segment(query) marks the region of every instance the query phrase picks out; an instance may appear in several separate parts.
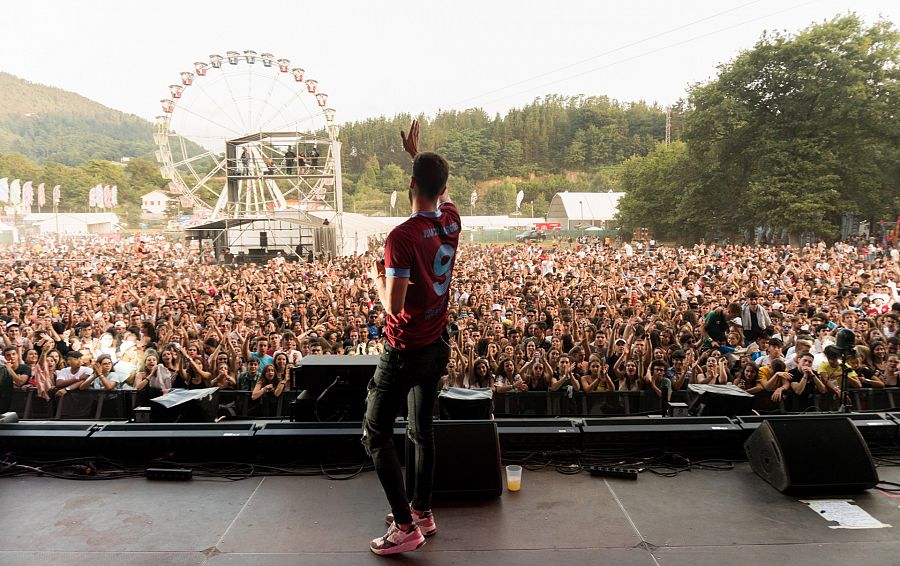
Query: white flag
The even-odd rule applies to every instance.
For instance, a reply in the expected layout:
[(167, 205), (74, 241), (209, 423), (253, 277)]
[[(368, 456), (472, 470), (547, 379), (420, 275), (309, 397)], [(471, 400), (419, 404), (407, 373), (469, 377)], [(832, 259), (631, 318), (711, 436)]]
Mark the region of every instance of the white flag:
[(33, 185), (32, 181), (28, 181), (23, 184), (22, 189), (22, 202), (24, 206), (29, 208), (33, 205), (34, 199), (34, 194)]
[(103, 203), (103, 189), (101, 183), (93, 187), (90, 192), (89, 198), (90, 206), (93, 207), (102, 207)]
[(394, 208), (396, 205), (397, 195), (397, 191), (393, 191), (391, 195), (390, 202), (391, 208)]
[(525, 191), (521, 190), (517, 193), (516, 198), (516, 207), (517, 211), (520, 208), (521, 204), (524, 199), (524, 192)]
[(96, 184), (95, 186), (90, 189), (89, 188), (88, 200), (88, 204), (90, 208), (92, 208), (96, 206)]
[(45, 206), (46, 202), (46, 190), (45, 183), (40, 183), (38, 187), (37, 196), (37, 203), (39, 208)]
[(61, 185), (55, 185), (53, 189), (52, 194), (53, 204), (57, 206), (60, 202), (61, 198)]
[(8, 178), (0, 178), (0, 202), (9, 202), (10, 192), (9, 187), (9, 183)]
[(470, 202), (473, 207), (476, 203), (478, 199), (478, 195), (476, 190), (473, 190), (471, 194), (471, 198)]
[(103, 200), (102, 200), (104, 208), (112, 208), (113, 204), (112, 203), (112, 187), (106, 184), (103, 188)]
[(19, 179), (14, 179), (10, 184), (10, 202), (15, 205), (21, 204), (22, 193)]
[(118, 196), (117, 198), (118, 192), (117, 185), (112, 186), (112, 205), (113, 207), (118, 206)]

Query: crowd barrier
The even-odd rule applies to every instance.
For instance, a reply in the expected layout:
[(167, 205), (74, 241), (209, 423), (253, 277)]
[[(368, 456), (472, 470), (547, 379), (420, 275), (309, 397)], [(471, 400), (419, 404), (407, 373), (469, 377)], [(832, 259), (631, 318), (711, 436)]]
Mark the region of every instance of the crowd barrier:
[[(570, 396), (563, 392), (513, 392), (493, 395), (493, 414), (499, 418), (528, 417), (562, 417), (659, 414), (662, 409), (659, 398), (651, 392), (618, 392), (574, 393)], [(121, 390), (112, 392), (93, 390), (70, 392), (62, 397), (53, 397), (49, 400), (42, 399), (34, 389), (14, 390), (9, 409), (17, 413), (20, 419), (45, 420), (82, 420), (86, 419), (121, 420), (131, 419), (135, 407), (149, 406), (154, 393), (146, 391)], [(227, 419), (242, 418), (260, 419), (271, 418), (291, 418), (292, 406), (300, 391), (287, 391), (277, 399), (252, 400), (250, 392), (242, 391), (220, 390), (214, 394), (218, 415)], [(833, 394), (817, 395), (805, 403), (791, 394), (776, 404), (769, 393), (755, 394), (753, 408), (761, 414), (780, 413), (821, 412), (837, 409), (839, 401)], [(900, 388), (852, 390), (848, 393), (852, 410), (857, 411), (891, 410), (900, 406)], [(672, 402), (690, 402), (687, 391), (673, 392)], [(435, 414), (439, 413), (436, 405)]]

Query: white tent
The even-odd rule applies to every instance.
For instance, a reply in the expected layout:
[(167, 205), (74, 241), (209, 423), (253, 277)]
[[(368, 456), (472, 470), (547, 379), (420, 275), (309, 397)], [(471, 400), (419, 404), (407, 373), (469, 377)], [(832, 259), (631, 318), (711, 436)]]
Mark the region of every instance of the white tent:
[(555, 194), (550, 203), (547, 218), (547, 222), (560, 222), (562, 229), (574, 229), (589, 226), (604, 226), (614, 218), (618, 211), (618, 201), (625, 194), (621, 192), (595, 193), (585, 193), (564, 192)]
[(116, 233), (121, 228), (118, 216), (113, 213), (30, 213), (23, 218), (24, 224), (37, 227), (41, 235), (53, 234), (70, 235), (99, 234), (107, 234)]

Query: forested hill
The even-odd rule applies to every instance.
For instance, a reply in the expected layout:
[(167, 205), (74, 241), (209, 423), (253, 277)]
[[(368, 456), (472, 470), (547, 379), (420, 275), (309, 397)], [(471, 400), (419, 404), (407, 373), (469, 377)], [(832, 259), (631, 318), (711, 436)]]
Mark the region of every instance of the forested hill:
[[(421, 116), (421, 148), (440, 151), (451, 161), (454, 174), (476, 182), (490, 178), (557, 172), (565, 170), (595, 171), (605, 166), (616, 165), (634, 155), (646, 155), (665, 135), (665, 111), (661, 107), (643, 102), (621, 103), (603, 96), (585, 97), (564, 97), (555, 95), (537, 99), (526, 107), (509, 110), (505, 115), (490, 116), (480, 109), (460, 111), (442, 111), (432, 118)], [(403, 166), (408, 164), (400, 145), (399, 130), (407, 128), (413, 116), (400, 114), (391, 118), (381, 117), (344, 125), (341, 130), (345, 168), (351, 173), (363, 173), (371, 159), (376, 159), (381, 167), (391, 163)]]
[(82, 96), (60, 89), (30, 82), (0, 71), (0, 153), (20, 153), (38, 162), (55, 162), (73, 166), (97, 159), (116, 161), (123, 157), (152, 157), (154, 148), (152, 137), (152, 125), (144, 119), (109, 108)]
[[(648, 155), (665, 137), (665, 111), (661, 107), (643, 102), (619, 102), (604, 96), (548, 96), (494, 117), (479, 109), (441, 111), (432, 117), (421, 115), (421, 149), (440, 151), (450, 161), (455, 194), (468, 195), (475, 189), (480, 196), (478, 211), (483, 214), (507, 214), (513, 211), (516, 191), (523, 190), (529, 210), (538, 215), (545, 213), (552, 194), (563, 190), (604, 191), (618, 188), (617, 166), (630, 157)], [(94, 183), (114, 184), (111, 171), (101, 161), (119, 161), (122, 157), (143, 158), (130, 167), (141, 174), (117, 180), (124, 203), (139, 202), (139, 192), (158, 187), (164, 182), (154, 174), (152, 124), (138, 117), (113, 110), (79, 95), (0, 73), (0, 90), (4, 98), (0, 110), (0, 176), (25, 177), (41, 182), (65, 177), (71, 203), (78, 203)], [(391, 193), (405, 186), (410, 161), (401, 148), (399, 132), (408, 128), (413, 115), (402, 114), (391, 117), (380, 117), (342, 125), (345, 203), (348, 210), (378, 214), (388, 214)], [(680, 108), (673, 111), (673, 136), (677, 136), (681, 118)], [(60, 169), (60, 164), (79, 170)]]

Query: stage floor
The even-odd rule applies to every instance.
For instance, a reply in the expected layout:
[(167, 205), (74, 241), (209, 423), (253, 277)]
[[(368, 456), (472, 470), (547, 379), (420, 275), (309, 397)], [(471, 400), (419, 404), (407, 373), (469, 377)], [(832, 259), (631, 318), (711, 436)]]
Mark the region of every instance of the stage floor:
[[(645, 473), (635, 481), (560, 474), (552, 470), (525, 472), (522, 491), (488, 501), (435, 504), (439, 532), (420, 551), (394, 559), (379, 558), (368, 551), (367, 541), (384, 532), (385, 500), (373, 471), (347, 481), (333, 481), (318, 477), (268, 477), (235, 481), (150, 482), (142, 479), (89, 482), (32, 477), (0, 479), (0, 565), (33, 565), (154, 566), (165, 565), (254, 566), (383, 564), (387, 559), (403, 564), (528, 566), (550, 564), (640, 566), (799, 564), (827, 566), (900, 565), (900, 501), (874, 489), (853, 498), (862, 509), (893, 528), (854, 530), (829, 528), (829, 523), (795, 497), (784, 496), (754, 475), (745, 462), (729, 472), (691, 471), (670, 479)], [(900, 482), (900, 467), (881, 467), (880, 479)]]

